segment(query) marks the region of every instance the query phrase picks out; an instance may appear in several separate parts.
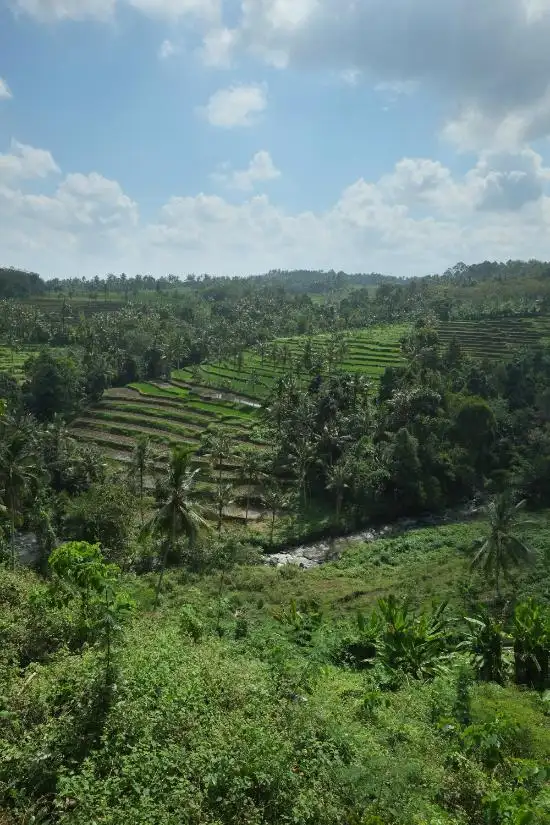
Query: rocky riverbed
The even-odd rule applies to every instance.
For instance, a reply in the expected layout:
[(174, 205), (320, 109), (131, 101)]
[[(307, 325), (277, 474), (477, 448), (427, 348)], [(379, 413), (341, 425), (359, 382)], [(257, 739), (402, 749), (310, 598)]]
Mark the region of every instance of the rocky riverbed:
[[(294, 565), (304, 569), (310, 569), (328, 562), (338, 559), (347, 548), (354, 544), (373, 542), (379, 539), (401, 535), (411, 530), (426, 527), (458, 522), (477, 517), (480, 509), (471, 504), (462, 509), (450, 512), (438, 517), (428, 516), (416, 519), (401, 519), (393, 523), (374, 528), (364, 529), (351, 534), (315, 541), (265, 556), (265, 564), (276, 567), (283, 567), (287, 565)], [(38, 541), (33, 533), (19, 533), (16, 537), (16, 555), (21, 565), (30, 566), (36, 563), (39, 557)]]
[(414, 529), (458, 522), (477, 517), (480, 509), (473, 505), (469, 505), (461, 509), (446, 513), (441, 516), (428, 516), (416, 519), (401, 519), (393, 523), (375, 528), (366, 529), (344, 536), (308, 543), (266, 556), (266, 564), (277, 567), (281, 567), (291, 564), (306, 570), (339, 558), (348, 547), (354, 544), (372, 542), (382, 538), (400, 535)]

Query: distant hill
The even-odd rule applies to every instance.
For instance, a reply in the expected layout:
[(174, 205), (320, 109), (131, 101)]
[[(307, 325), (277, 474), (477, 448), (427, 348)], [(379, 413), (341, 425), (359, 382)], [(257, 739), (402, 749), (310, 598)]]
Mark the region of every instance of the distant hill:
[(37, 273), (21, 270), (14, 268), (0, 268), (0, 299), (11, 298), (24, 298), (43, 293), (46, 288), (45, 283)]
[(378, 273), (348, 273), (341, 271), (337, 272), (333, 270), (326, 271), (314, 270), (273, 270), (261, 276), (253, 276), (247, 280), (257, 281), (274, 286), (281, 286), (291, 292), (321, 294), (339, 291), (351, 287), (377, 286), (383, 283), (405, 283), (404, 279), (388, 276)]
[(467, 265), (461, 262), (450, 268), (438, 278), (453, 283), (468, 286), (472, 286), (482, 282), (522, 279), (546, 280), (550, 278), (550, 263), (532, 259), (528, 261), (510, 260), (506, 262), (486, 261), (477, 264)]

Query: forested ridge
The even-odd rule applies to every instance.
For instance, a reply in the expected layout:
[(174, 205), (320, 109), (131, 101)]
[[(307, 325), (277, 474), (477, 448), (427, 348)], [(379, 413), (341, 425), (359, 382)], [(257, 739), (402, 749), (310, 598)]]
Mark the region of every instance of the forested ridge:
[(514, 262), (456, 266), (442, 275), (402, 280), (377, 275), (295, 271), (248, 278), (114, 276), (90, 280), (44, 281), (36, 274), (4, 268), (0, 278), (0, 824), (42, 823), (272, 825), (545, 825), (550, 813), (550, 263)]

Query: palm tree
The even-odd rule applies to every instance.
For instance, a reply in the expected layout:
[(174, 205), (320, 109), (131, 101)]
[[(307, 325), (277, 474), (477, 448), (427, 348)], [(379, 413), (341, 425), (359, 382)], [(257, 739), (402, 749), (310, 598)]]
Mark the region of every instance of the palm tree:
[(10, 548), (12, 568), (15, 568), (15, 530), (17, 518), (23, 497), (27, 493), (32, 482), (38, 482), (37, 459), (37, 452), (31, 419), (24, 419), (16, 423), (13, 419), (2, 417), (0, 421), (0, 488), (3, 500), (9, 514), (10, 522)]
[(62, 417), (56, 413), (52, 421), (44, 431), (43, 452), (46, 468), (50, 477), (50, 483), (57, 492), (63, 489), (64, 479), (68, 469), (74, 472), (74, 460), (76, 453), (76, 441), (71, 435)]
[(477, 551), (472, 562), (472, 567), (478, 567), (487, 573), (494, 575), (497, 598), (500, 598), (500, 579), (502, 574), (506, 575), (510, 567), (517, 566), (531, 558), (531, 551), (519, 537), (513, 532), (517, 524), (518, 514), (526, 505), (525, 499), (515, 503), (512, 493), (503, 493), (492, 500), (488, 506), (489, 520), (489, 530), (487, 535), (477, 540), (475, 546)]
[(213, 470), (217, 467), (218, 473), (217, 483), (221, 484), (222, 480), (223, 464), (224, 460), (230, 456), (231, 450), (231, 442), (228, 435), (219, 426), (205, 434), (206, 455), (210, 460)]
[(308, 440), (306, 436), (300, 436), (289, 448), (288, 462), (289, 466), (295, 477), (300, 494), (304, 507), (307, 505), (307, 490), (308, 472), (316, 457), (316, 442)]
[(234, 502), (234, 486), (230, 483), (226, 483), (222, 482), (216, 485), (214, 500), (216, 505), (217, 523), (217, 528), (218, 534), (221, 530), (223, 519), (223, 515), (224, 509)]
[(144, 521), (144, 509), (143, 504), (144, 500), (145, 480), (147, 473), (151, 471), (153, 467), (154, 456), (152, 451), (151, 442), (147, 436), (141, 436), (137, 441), (132, 454), (132, 459), (129, 471), (129, 479), (131, 484), (136, 486), (139, 496), (141, 523), (143, 527)]
[(193, 547), (201, 531), (206, 528), (207, 524), (193, 495), (198, 470), (191, 470), (190, 453), (183, 448), (174, 448), (171, 456), (167, 479), (163, 489), (159, 491), (156, 507), (157, 511), (145, 528), (145, 532), (157, 534), (165, 538), (160, 570), (155, 596), (155, 608), (158, 604), (163, 578), (166, 567), (169, 549), (174, 546), (178, 537), (184, 534), (188, 539), (191, 547)]
[(329, 469), (327, 476), (326, 488), (334, 493), (335, 499), (336, 518), (339, 522), (343, 502), (346, 490), (349, 488), (350, 472), (348, 465), (344, 460), (340, 460)]
[(250, 506), (250, 486), (258, 483), (263, 474), (261, 470), (261, 458), (255, 448), (246, 447), (239, 454), (240, 463), (239, 472), (239, 478), (240, 482), (246, 485), (245, 510), (245, 525), (247, 525)]
[(275, 519), (278, 512), (288, 507), (289, 501), (288, 496), (277, 482), (273, 482), (265, 489), (263, 498), (266, 505), (271, 514), (270, 535), (270, 547), (273, 546), (274, 537)]

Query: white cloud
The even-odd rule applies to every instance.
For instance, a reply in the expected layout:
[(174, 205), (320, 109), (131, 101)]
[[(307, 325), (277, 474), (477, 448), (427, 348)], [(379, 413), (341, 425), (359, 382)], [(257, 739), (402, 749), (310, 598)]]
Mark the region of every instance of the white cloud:
[(438, 93), (451, 113), (444, 134), (464, 148), (488, 148), (496, 146), (495, 138), (507, 149), (550, 133), (550, 1), (546, 0), (501, 0), (483, 3), (473, 0), (345, 0), (242, 0), (241, 41), (250, 52), (272, 63), (274, 54), (279, 56), (279, 64), (344, 72), (364, 72), (378, 89), (401, 94), (419, 84)]
[(9, 87), (7, 83), (4, 79), (0, 77), (0, 100), (5, 99), (11, 99), (13, 96)]
[(0, 182), (27, 179), (45, 178), (49, 175), (60, 171), (50, 152), (45, 150), (35, 148), (18, 142), (14, 140), (11, 144), (11, 152), (4, 154), (0, 154)]
[(525, 205), (540, 201), (544, 196), (550, 177), (550, 169), (545, 167), (539, 154), (530, 149), (526, 149), (516, 152), (485, 153), (481, 156), (475, 168), (468, 173), (466, 182), (477, 191), (477, 208), (484, 211), (503, 212), (512, 212), (521, 210)]
[(308, 22), (313, 13), (321, 8), (324, 0), (242, 0), (243, 25), (252, 31), (260, 27), (285, 35), (293, 34)]
[[(438, 94), (447, 115), (442, 134), (461, 149), (513, 149), (550, 134), (550, 0), (501, 0), (490, 2), (473, 0), (300, 0), (197, 0), (11, 0), (15, 9), (40, 19), (110, 19), (118, 7), (128, 6), (145, 15), (173, 20), (189, 16), (207, 26), (201, 49), (202, 60), (209, 66), (228, 67), (239, 53), (259, 57), (273, 66), (334, 71), (350, 83), (356, 81), (359, 71), (380, 93), (393, 99), (418, 88)], [(224, 27), (224, 12), (232, 22), (232, 28)]]
[(519, 105), (507, 111), (486, 109), (478, 103), (473, 103), (462, 108), (457, 115), (446, 122), (442, 131), (443, 136), (461, 151), (480, 151), (489, 144), (494, 150), (512, 150), (540, 137), (550, 134), (550, 89), (537, 101), (529, 103), (524, 106)]
[(391, 81), (384, 81), (377, 83), (374, 87), (376, 91), (387, 99), (392, 102), (396, 101), (399, 97), (408, 97), (413, 95), (418, 89), (419, 83), (414, 80), (395, 80)]
[[(0, 159), (0, 260), (31, 268), (49, 275), (94, 274), (108, 271), (201, 272), (244, 274), (279, 267), (315, 267), (388, 272), (405, 275), (442, 271), (458, 260), (473, 261), (486, 258), (547, 257), (547, 239), (550, 228), (550, 171), (535, 151), (484, 153), (465, 175), (456, 176), (440, 162), (425, 158), (404, 158), (378, 180), (358, 180), (346, 187), (328, 210), (290, 213), (277, 207), (264, 195), (250, 196), (237, 205), (218, 196), (184, 195), (171, 197), (150, 223), (140, 219), (138, 206), (117, 182), (94, 172), (90, 174), (73, 173), (51, 182), (49, 176), (60, 171), (49, 152), (15, 143)], [(270, 157), (266, 151), (257, 153), (246, 170), (226, 170), (227, 183), (243, 185), (277, 175)]]
[(124, 0), (132, 7), (149, 16), (177, 19), (189, 15), (193, 15), (204, 20), (215, 21), (219, 19), (221, 15), (221, 0)]
[(15, 0), (14, 6), (16, 10), (20, 11), (41, 21), (56, 20), (84, 20), (88, 19), (107, 20), (112, 16), (117, 0)]
[(238, 42), (238, 31), (226, 28), (217, 28), (209, 31), (204, 37), (201, 52), (201, 56), (204, 64), (211, 67), (224, 68), (228, 68), (231, 64), (234, 50)]
[(160, 60), (165, 60), (174, 55), (178, 50), (174, 43), (170, 39), (165, 39), (161, 44), (159, 48), (158, 55)]
[(230, 128), (241, 126), (247, 127), (253, 125), (257, 116), (267, 108), (267, 94), (265, 85), (252, 84), (250, 85), (239, 85), (219, 90), (213, 94), (205, 107), (200, 110), (205, 116), (210, 124), (217, 127)]
[(221, 12), (221, 0), (14, 0), (14, 9), (42, 21), (53, 20), (79, 20), (94, 19), (102, 21), (109, 20), (113, 15), (118, 5), (127, 5), (149, 16), (173, 19), (177, 19), (186, 15), (192, 15), (198, 18), (213, 22), (219, 19)]
[(347, 85), (352, 86), (356, 86), (360, 79), (362, 74), (360, 70), (351, 68), (352, 69), (347, 69), (340, 72), (340, 77)]
[(232, 170), (229, 164), (222, 165), (222, 170), (213, 174), (212, 178), (216, 181), (220, 182), (232, 188), (244, 191), (249, 191), (255, 188), (256, 184), (268, 182), (276, 179), (281, 176), (281, 172), (274, 164), (270, 154), (265, 150), (261, 150), (254, 155), (246, 169), (242, 170)]
[[(49, 275), (97, 274), (110, 270), (114, 260), (128, 260), (136, 244), (139, 218), (137, 206), (122, 190), (119, 184), (96, 173), (67, 175), (51, 193), (22, 191), (17, 186), (22, 177), (44, 177), (49, 170), (60, 172), (56, 165), (52, 170), (46, 159), (52, 157), (48, 152), (34, 149), (25, 156), (31, 159), (26, 170), (14, 169), (20, 179), (15, 181), (13, 165), (0, 165), (0, 221), (2, 228), (0, 247), (0, 258), (24, 267), (28, 261), (36, 271)], [(7, 156), (0, 156), (0, 161)]]

